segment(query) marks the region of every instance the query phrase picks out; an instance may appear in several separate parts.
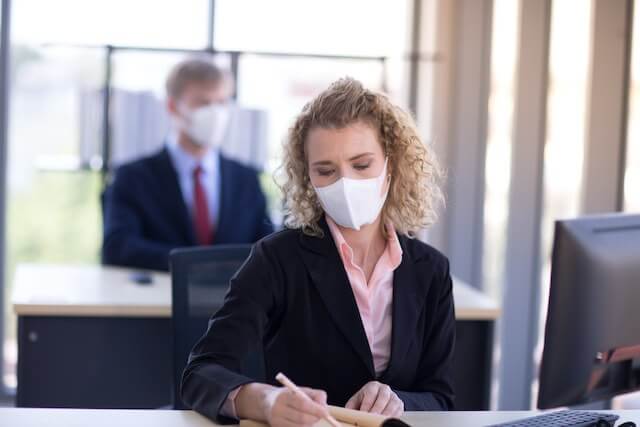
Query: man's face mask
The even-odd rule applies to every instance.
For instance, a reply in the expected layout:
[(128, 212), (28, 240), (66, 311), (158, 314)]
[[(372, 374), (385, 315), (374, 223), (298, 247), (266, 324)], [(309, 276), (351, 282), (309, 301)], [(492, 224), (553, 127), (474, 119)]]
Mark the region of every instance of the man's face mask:
[(227, 130), (231, 112), (229, 106), (225, 104), (212, 103), (204, 106), (193, 109), (184, 106), (180, 106), (178, 110), (182, 116), (178, 120), (178, 126), (183, 131), (197, 144), (201, 146), (206, 146), (219, 147), (224, 140)]

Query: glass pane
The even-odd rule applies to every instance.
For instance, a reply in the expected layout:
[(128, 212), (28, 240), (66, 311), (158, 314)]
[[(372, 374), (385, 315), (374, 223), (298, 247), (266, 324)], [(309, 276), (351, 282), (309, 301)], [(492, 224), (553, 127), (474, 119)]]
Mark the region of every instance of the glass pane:
[(534, 356), (535, 367), (532, 400), (533, 407), (537, 401), (537, 371), (540, 361), (543, 343), (543, 335), (548, 303), (552, 244), (555, 219), (579, 216), (582, 190), (582, 174), (585, 138), (585, 122), (587, 106), (587, 87), (590, 59), (592, 2), (576, 9), (574, 0), (556, 0), (552, 3), (550, 45), (548, 98), (547, 103), (547, 130), (544, 155), (543, 213), (541, 225), (541, 246), (542, 260), (540, 280), (540, 311), (538, 329), (538, 341)]
[(503, 280), (507, 229), (509, 194), (511, 171), (512, 119), (514, 104), (515, 71), (517, 62), (517, 44), (519, 29), (519, 2), (508, 0), (494, 0), (493, 12), (491, 70), (485, 184), (483, 265), (483, 279), (484, 289), (494, 297), (499, 299)]
[[(120, 51), (113, 55), (112, 103), (111, 108), (111, 166), (116, 166), (128, 161), (153, 153), (163, 146), (170, 127), (170, 121), (166, 111), (165, 98), (165, 84), (168, 74), (175, 64), (190, 57), (188, 54), (160, 52)], [(230, 58), (226, 55), (217, 55), (213, 61), (223, 69), (230, 69)]]
[(624, 207), (626, 211), (633, 212), (640, 212), (640, 5), (637, 1), (634, 10), (633, 24), (632, 28), (634, 29), (632, 43), (630, 95), (627, 142), (627, 161), (624, 188)]
[(169, 52), (137, 51), (131, 50), (116, 52), (113, 57), (114, 63), (114, 70), (112, 83), (115, 88), (133, 91), (148, 91), (160, 98), (165, 98), (165, 84), (167, 76), (174, 65), (183, 60), (195, 57), (202, 58), (206, 60), (210, 59), (220, 67), (226, 69), (230, 69), (230, 57), (225, 54), (216, 55), (214, 59), (206, 54), (175, 53)]
[(216, 0), (215, 11), (215, 47), (221, 50), (233, 50), (306, 53), (363, 56), (397, 56), (405, 53), (408, 38), (409, 2), (405, 0), (352, 0), (348, 1), (334, 0), (283, 0), (273, 1), (251, 0)]
[[(83, 163), (82, 153), (84, 144), (91, 146), (99, 143), (101, 130), (97, 128), (89, 129), (83, 126), (86, 116), (102, 117), (102, 90), (104, 71), (104, 52), (100, 49), (42, 48), (35, 49), (23, 46), (15, 46), (13, 50), (13, 74), (11, 106), (11, 122), (9, 139), (11, 181), (28, 180), (35, 168), (56, 169), (74, 169)], [(97, 94), (92, 99), (89, 94)]]
[(12, 2), (12, 39), (19, 43), (42, 43), (105, 44), (162, 47), (204, 48), (207, 44), (209, 15), (209, 0), (203, 0), (66, 0), (48, 1), (36, 0), (22, 0)]
[(298, 58), (282, 58), (248, 55), (242, 55), (239, 64), (238, 89), (238, 101), (244, 106), (266, 111), (267, 115), (267, 144), (268, 160), (263, 184), (273, 213), (279, 209), (279, 192), (270, 176), (279, 163), (282, 143), (288, 129), (295, 117), (309, 100), (327, 87), (330, 83), (339, 78), (348, 75), (358, 79), (368, 87), (381, 90), (383, 86), (383, 66), (381, 62), (373, 60), (345, 60)]

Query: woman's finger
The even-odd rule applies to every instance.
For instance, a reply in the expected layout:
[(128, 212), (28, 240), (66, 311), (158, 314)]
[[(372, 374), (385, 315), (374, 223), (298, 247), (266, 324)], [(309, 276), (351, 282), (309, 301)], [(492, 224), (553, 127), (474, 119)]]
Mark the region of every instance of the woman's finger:
[(396, 395), (396, 399), (392, 397), (389, 401), (387, 405), (381, 413), (383, 415), (394, 417), (398, 417), (402, 415), (404, 411), (404, 404)]
[(306, 393), (308, 396), (312, 398), (312, 400), (321, 405), (326, 405), (327, 401), (327, 395), (325, 391), (316, 389), (306, 388), (302, 388), (302, 391)]
[(392, 396), (392, 392), (389, 386), (385, 385), (380, 385), (378, 388), (378, 392), (374, 403), (371, 408), (369, 412), (380, 414), (383, 411), (390, 401)]
[(288, 397), (285, 403), (288, 408), (293, 409), (297, 411), (306, 413), (313, 416), (317, 418), (323, 418), (328, 414), (328, 410), (326, 406), (318, 403), (314, 401), (309, 398), (303, 397), (295, 393), (291, 393)]
[(345, 408), (349, 409), (353, 409), (356, 410), (360, 408), (362, 394), (362, 390), (361, 390), (357, 392), (347, 401), (346, 405), (345, 403)]
[(285, 420), (298, 426), (304, 425), (308, 425), (310, 426), (316, 423), (321, 417), (315, 416), (310, 414), (291, 407), (288, 407), (283, 411), (282, 416)]
[(369, 412), (371, 409), (377, 397), (379, 389), (379, 384), (371, 383), (369, 385), (365, 386), (362, 391), (362, 401), (359, 409), (363, 411)]

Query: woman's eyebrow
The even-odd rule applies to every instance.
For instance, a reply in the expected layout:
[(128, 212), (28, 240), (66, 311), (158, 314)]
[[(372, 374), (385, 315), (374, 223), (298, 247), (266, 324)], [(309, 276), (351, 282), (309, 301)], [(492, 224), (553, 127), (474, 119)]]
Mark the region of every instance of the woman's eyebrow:
[[(372, 152), (366, 152), (351, 157), (347, 160), (352, 161), (357, 160), (363, 157), (368, 156), (372, 156), (375, 154)], [(312, 163), (312, 166), (333, 165), (333, 162), (329, 160), (321, 160)]]
[(312, 166), (330, 165), (334, 164), (330, 161), (328, 160), (320, 160), (322, 161), (317, 161), (313, 163), (312, 162)]
[(366, 156), (372, 156), (375, 154), (371, 152), (366, 152), (354, 156), (350, 158), (349, 157), (349, 161), (353, 161)]

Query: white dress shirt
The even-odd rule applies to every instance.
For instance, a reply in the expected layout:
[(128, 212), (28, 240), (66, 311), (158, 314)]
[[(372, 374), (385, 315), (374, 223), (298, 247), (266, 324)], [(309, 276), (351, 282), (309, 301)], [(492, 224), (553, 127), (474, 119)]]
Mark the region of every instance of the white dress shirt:
[(199, 160), (186, 151), (179, 145), (176, 133), (170, 133), (167, 138), (167, 148), (171, 159), (178, 176), (179, 185), (186, 205), (192, 218), (194, 214), (194, 179), (193, 175), (195, 169), (199, 164), (202, 168), (202, 172), (200, 176), (201, 184), (204, 188), (206, 193), (210, 222), (213, 226), (214, 232), (218, 224), (220, 209), (220, 154), (218, 149), (210, 148), (203, 158)]

